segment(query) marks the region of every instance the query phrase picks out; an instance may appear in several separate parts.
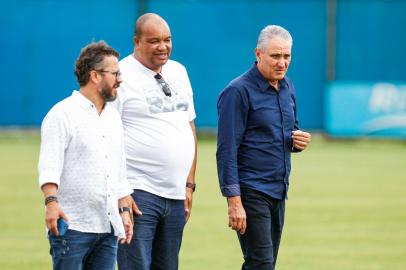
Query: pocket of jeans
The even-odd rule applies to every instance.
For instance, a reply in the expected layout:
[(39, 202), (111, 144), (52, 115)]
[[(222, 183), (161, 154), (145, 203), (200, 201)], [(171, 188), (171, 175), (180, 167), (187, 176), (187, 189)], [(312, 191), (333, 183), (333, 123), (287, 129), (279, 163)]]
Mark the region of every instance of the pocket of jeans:
[(63, 236), (54, 236), (51, 234), (49, 234), (50, 250), (50, 254), (54, 257), (60, 257), (66, 255), (69, 251), (68, 240), (67, 242), (66, 235), (68, 232)]

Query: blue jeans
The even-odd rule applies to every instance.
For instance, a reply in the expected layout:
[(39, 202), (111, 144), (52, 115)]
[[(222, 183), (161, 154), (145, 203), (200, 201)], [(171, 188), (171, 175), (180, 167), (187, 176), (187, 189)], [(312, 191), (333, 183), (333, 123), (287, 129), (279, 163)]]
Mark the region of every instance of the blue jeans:
[(85, 233), (68, 229), (65, 235), (56, 237), (49, 233), (49, 239), (53, 264), (53, 269), (62, 270), (80, 270), (84, 269), (89, 270), (114, 270), (118, 246), (117, 237), (113, 235), (113, 228), (111, 233)]
[(285, 207), (285, 200), (280, 200), (274, 199), (267, 195), (261, 192), (243, 187), (241, 190), (241, 200), (247, 216), (247, 228), (244, 235), (238, 234), (240, 244), (244, 257), (244, 262), (242, 266), (242, 270), (274, 270), (275, 266), (280, 242), (284, 223)]
[(179, 251), (181, 246), (183, 231), (185, 224), (185, 216), (184, 201), (168, 199), (140, 190), (134, 190), (132, 196), (143, 215), (134, 217), (134, 235), (130, 245), (124, 244), (119, 245), (118, 256), (118, 266), (119, 270), (178, 270), (178, 259)]

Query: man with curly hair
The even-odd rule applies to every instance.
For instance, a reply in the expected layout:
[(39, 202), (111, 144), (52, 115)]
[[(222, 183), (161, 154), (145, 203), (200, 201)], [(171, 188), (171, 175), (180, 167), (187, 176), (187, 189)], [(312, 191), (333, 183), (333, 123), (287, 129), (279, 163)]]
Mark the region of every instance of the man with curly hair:
[[(118, 246), (117, 239), (129, 243), (132, 237), (132, 224), (130, 214), (129, 200), (132, 189), (126, 179), (126, 174), (122, 124), (119, 113), (106, 102), (114, 100), (117, 94), (117, 88), (121, 82), (118, 60), (119, 54), (104, 42), (90, 44), (83, 49), (76, 63), (75, 73), (80, 87), (80, 91), (73, 91), (72, 95), (56, 104), (48, 113), (44, 119), (41, 128), (41, 147), (39, 161), (39, 183), (45, 198), (45, 220), (48, 232), (54, 269), (77, 269), (114, 270)], [(57, 224), (63, 220), (69, 224), (68, 231), (61, 231)]]

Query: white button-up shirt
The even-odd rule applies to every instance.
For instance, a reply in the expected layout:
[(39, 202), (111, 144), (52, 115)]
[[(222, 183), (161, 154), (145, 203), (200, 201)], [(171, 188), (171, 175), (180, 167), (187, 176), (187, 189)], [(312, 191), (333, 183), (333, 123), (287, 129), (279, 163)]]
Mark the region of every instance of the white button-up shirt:
[(41, 145), (39, 161), (39, 182), (40, 186), (46, 183), (55, 183), (58, 187), (58, 199), (60, 207), (69, 218), (69, 228), (77, 231), (95, 233), (106, 233), (111, 231), (111, 224), (115, 234), (120, 237), (125, 236), (121, 218), (118, 212), (118, 199), (126, 196), (132, 193), (132, 189), (126, 178), (126, 171), (122, 125), (119, 114), (107, 103), (99, 116), (93, 103), (75, 90), (72, 95), (58, 103), (50, 110), (44, 119), (41, 128)]

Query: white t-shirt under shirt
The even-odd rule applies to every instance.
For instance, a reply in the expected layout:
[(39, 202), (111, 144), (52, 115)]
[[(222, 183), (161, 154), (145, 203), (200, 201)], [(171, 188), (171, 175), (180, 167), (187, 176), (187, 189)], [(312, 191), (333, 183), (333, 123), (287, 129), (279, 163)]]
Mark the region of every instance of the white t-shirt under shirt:
[(194, 157), (195, 146), (193, 133), (189, 122), (195, 119), (192, 88), (185, 68), (177, 62), (170, 60), (162, 67), (161, 75), (170, 88), (172, 97), (165, 96), (161, 86), (154, 77), (156, 73), (143, 65), (130, 54), (119, 63), (123, 81), (118, 90), (118, 96), (114, 104), (120, 112), (124, 127), (127, 163), (127, 174), (128, 180), (134, 189), (140, 189), (165, 198), (185, 200), (185, 185)]

